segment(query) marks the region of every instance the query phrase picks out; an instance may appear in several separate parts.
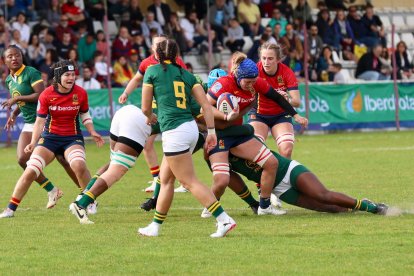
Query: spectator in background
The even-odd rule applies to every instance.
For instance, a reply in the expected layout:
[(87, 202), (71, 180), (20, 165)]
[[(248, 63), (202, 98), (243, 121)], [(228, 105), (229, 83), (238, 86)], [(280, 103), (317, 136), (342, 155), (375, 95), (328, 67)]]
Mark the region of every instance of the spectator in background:
[(277, 44), (277, 40), (273, 37), (273, 30), (270, 26), (266, 26), (264, 29), (263, 33), (265, 33), (269, 35), (269, 39), (268, 42), (273, 44)]
[(130, 66), (132, 70), (132, 72), (136, 72), (138, 71), (139, 63), (140, 63), (139, 58), (138, 51), (134, 49), (131, 49), (129, 53), (128, 59), (128, 63)]
[(84, 21), (85, 19), (84, 11), (80, 8), (75, 5), (75, 0), (68, 0), (63, 4), (61, 8), (61, 14), (67, 16), (69, 20), (68, 22), (69, 26), (76, 30), (78, 29), (78, 25), (79, 23)]
[(40, 64), (38, 67), (40, 69), (38, 70), (45, 73), (48, 75), (53, 75), (51, 71), (51, 66), (55, 63), (59, 61), (59, 58), (57, 53), (55, 49), (51, 48), (50, 48), (46, 50), (45, 58)]
[(186, 39), (184, 35), (184, 31), (180, 25), (178, 17), (178, 15), (174, 12), (170, 14), (170, 20), (167, 24), (167, 25), (165, 29), (165, 33), (170, 37), (174, 39), (179, 47), (180, 51), (184, 52), (188, 50), (187, 49)]
[(141, 22), (143, 19), (143, 15), (139, 7), (139, 3), (138, 0), (132, 0), (130, 1), (129, 14), (129, 20), (132, 21), (137, 21)]
[(39, 39), (38, 35), (34, 34), (32, 34), (28, 48), (28, 56), (30, 60), (30, 64), (34, 67), (38, 68), (38, 66), (42, 63), (45, 58), (46, 53), (46, 49), (43, 43), (40, 42)]
[(330, 14), (328, 10), (326, 9), (322, 9), (318, 14), (316, 24), (319, 36), (320, 36), (324, 44), (327, 44), (333, 46), (335, 45), (335, 38), (336, 34), (335, 34), (333, 25), (334, 21), (330, 18)]
[(78, 58), (78, 53), (76, 49), (75, 48), (71, 48), (68, 52), (68, 58), (66, 58), (72, 61), (72, 62), (75, 66), (75, 75), (78, 76), (80, 75), (80, 71), (79, 71), (81, 63), (80, 65)]
[(107, 40), (106, 42), (106, 37), (104, 32), (102, 31), (104, 30), (98, 30), (96, 34), (96, 50), (99, 50), (102, 54), (104, 56), (108, 56), (108, 45), (109, 47)]
[(161, 25), (161, 24), (156, 21), (155, 20), (155, 16), (153, 12), (147, 12), (145, 19), (142, 23), (141, 26), (143, 34), (146, 39), (150, 37), (150, 30), (152, 29), (156, 29), (158, 34), (162, 34), (163, 32)]
[(348, 71), (344, 69), (342, 69), (342, 65), (339, 63), (333, 63), (331, 69), (334, 75), (333, 81), (338, 84), (344, 84), (348, 83), (352, 80), (350, 76)]
[[(133, 33), (132, 42), (132, 49), (136, 50), (138, 57), (138, 63), (139, 63), (150, 55), (150, 51), (148, 47), (142, 34), (143, 33), (138, 32), (134, 32), (136, 33)], [(135, 68), (133, 68), (134, 73), (136, 72)]]
[(247, 53), (247, 57), (252, 60), (256, 63), (259, 61), (259, 49), (261, 45), (262, 45), (270, 39), (269, 35), (265, 33), (263, 33), (259, 39), (254, 41), (253, 46), (249, 49)]
[(93, 69), (87, 65), (85, 63), (82, 67), (82, 76), (75, 81), (75, 84), (79, 86), (80, 86), (86, 90), (102, 89), (101, 88), (101, 86), (99, 82), (92, 76), (93, 74)]
[(58, 25), (55, 29), (57, 41), (62, 42), (64, 33), (70, 33), (71, 35), (71, 43), (76, 44), (78, 40), (76, 34), (73, 29), (69, 26), (69, 19), (67, 15), (61, 15), (60, 20)]
[(301, 60), (303, 57), (303, 48), (302, 43), (300, 39), (295, 33), (291, 24), (286, 25), (286, 35), (282, 37), (280, 41), (284, 45), (286, 45), (286, 51), (291, 51), (294, 49), (296, 50), (297, 58)]
[(132, 48), (132, 44), (130, 40), (130, 36), (128, 28), (126, 26), (122, 26), (119, 28), (119, 32), (117, 36), (114, 40), (112, 44), (112, 60), (117, 60), (122, 56), (127, 56)]
[(46, 49), (56, 49), (56, 47), (55, 34), (53, 30), (49, 28), (46, 32), (44, 37), (42, 42), (42, 39), (39, 40), (44, 44)]
[(60, 6), (59, 0), (50, 0), (49, 8), (47, 9), (46, 16), (47, 21), (50, 25), (50, 27), (55, 28), (59, 25), (61, 19)]
[(354, 60), (354, 54), (353, 56), (355, 42), (355, 38), (351, 27), (348, 21), (345, 16), (344, 10), (337, 10), (336, 18), (333, 24), (333, 28), (335, 32), (335, 44), (334, 46), (335, 50), (342, 50), (343, 56), (345, 60)]
[(230, 26), (227, 31), (228, 33), (226, 44), (226, 46), (230, 49), (231, 53), (238, 51), (242, 52), (243, 47), (245, 43), (244, 39), (243, 38), (244, 34), (243, 29), (240, 25), (236, 18), (233, 18), (229, 20), (229, 24)]
[[(284, 44), (287, 43), (283, 41), (282, 38), (283, 36), (280, 35), (281, 29), (281, 28), (280, 24), (276, 24), (273, 29), (272, 37), (275, 39), (276, 43), (278, 43), (282, 45), (283, 47), (288, 48), (288, 45)], [(266, 30), (265, 28), (265, 33), (267, 33)]]
[(93, 33), (88, 33), (87, 35), (83, 37), (79, 40), (77, 50), (78, 50), (78, 54), (79, 62), (82, 63), (86, 63), (90, 61), (93, 61), (95, 51), (97, 50), (96, 43), (96, 41)]
[(89, 1), (85, 1), (86, 6), (86, 10), (91, 18), (92, 20), (103, 21), (103, 17), (105, 14), (105, 12), (103, 0), (87, 0)]
[(128, 64), (126, 56), (119, 56), (117, 60), (115, 62), (113, 67), (114, 73), (114, 79), (113, 77), (114, 82), (114, 86), (119, 87), (126, 87), (129, 81), (133, 78), (134, 74), (130, 65)]
[(155, 20), (159, 23), (164, 30), (168, 22), (170, 21), (171, 9), (169, 5), (165, 3), (162, 3), (161, 0), (153, 0), (153, 4), (149, 6), (148, 6), (147, 10), (148, 12), (152, 12), (155, 16)]
[(238, 19), (244, 31), (244, 34), (248, 36), (253, 37), (262, 33), (264, 28), (261, 25), (261, 16), (260, 11), (257, 5), (251, 2), (253, 0), (240, 0), (237, 9), (238, 15)]
[(109, 71), (109, 75), (111, 75), (113, 71), (112, 67), (109, 67), (109, 70), (108, 69), (108, 64), (106, 60), (109, 57), (104, 57), (100, 51), (96, 51), (94, 55), (94, 64), (95, 68), (96, 78), (100, 83), (102, 88), (103, 88), (107, 87), (107, 83), (108, 71)]
[(286, 27), (288, 23), (288, 21), (283, 17), (282, 16), (281, 12), (278, 8), (274, 8), (272, 14), (272, 19), (269, 21), (268, 26), (270, 26), (273, 30), (276, 24), (279, 24), (280, 26), (280, 36), (284, 36), (286, 33)]
[[(368, 30), (366, 35), (371, 38), (374, 38), (378, 40), (373, 42), (375, 43), (381, 42), (379, 43), (381, 43), (383, 47), (386, 47), (386, 41), (384, 29), (382, 22), (378, 16), (374, 14), (373, 8), (371, 5), (367, 5), (365, 9), (365, 13), (361, 19), (363, 24), (364, 24), (366, 29)], [(366, 45), (369, 46), (371, 45)]]
[(397, 75), (398, 79), (414, 79), (414, 67), (412, 61), (411, 63), (408, 55), (406, 42), (402, 41), (401, 41), (397, 44), (396, 48), (395, 59), (396, 57)]
[(12, 23), (12, 30), (18, 30), (20, 33), (20, 38), (22, 42), (29, 43), (30, 35), (30, 28), (26, 23), (26, 17), (25, 13), (21, 12), (20, 11), (17, 15), (17, 17), (16, 21)]
[(311, 58), (310, 61), (312, 63), (316, 62), (318, 60), (323, 48), (323, 42), (321, 38), (318, 34), (318, 28), (315, 24), (310, 27), (310, 33), (308, 37), (308, 48), (309, 52), (308, 53)]
[(74, 46), (71, 41), (71, 34), (70, 32), (66, 32), (64, 33), (63, 34), (63, 38), (62, 42), (58, 42), (57, 47), (57, 52), (60, 59), (67, 59), (69, 50), (73, 48)]
[(215, 65), (219, 63), (221, 59), (221, 53), (224, 49), (222, 44), (221, 43), (218, 39), (214, 30), (211, 30), (210, 33), (211, 35), (212, 55), (209, 55), (208, 49), (209, 45), (207, 41), (204, 41), (201, 45), (200, 49), (200, 53), (203, 55), (205, 64), (209, 65), (209, 60), (211, 64)]
[(328, 82), (329, 81), (333, 81), (334, 77), (334, 72), (333, 74), (332, 66), (334, 63), (332, 55), (332, 50), (331, 50), (330, 46), (326, 46), (322, 49), (322, 53), (320, 57), (318, 58), (316, 68), (317, 75), (318, 77), (318, 81)]
[(204, 41), (208, 40), (206, 35), (207, 35), (206, 31), (202, 25), (200, 23), (199, 19), (197, 18), (197, 14), (195, 10), (191, 10), (186, 12), (186, 16), (180, 20), (180, 25), (183, 30), (187, 45), (187, 49), (190, 49), (195, 48)]
[(227, 5), (225, 0), (215, 0), (214, 4), (210, 6), (209, 22), (212, 29), (215, 30), (218, 39), (223, 45), (224, 43), (224, 38), (228, 29), (229, 21), (232, 17), (231, 12), (232, 12), (229, 6)]
[(293, 12), (293, 19), (300, 19), (303, 21), (301, 22), (306, 22), (307, 27), (308, 26), (312, 23), (311, 8), (306, 0), (298, 0), (297, 5), (294, 9)]
[(24, 58), (27, 52), (28, 44), (27, 42), (21, 40), (21, 35), (19, 30), (13, 30), (10, 42), (11, 45), (15, 45), (21, 49), (24, 55), (23, 58)]
[(126, 20), (129, 18), (129, 0), (118, 0), (111, 8), (109, 11), (110, 13), (110, 17), (114, 19), (115, 20), (121, 21), (122, 26), (123, 25), (127, 24)]
[(274, 8), (277, 8), (286, 19), (288, 22), (292, 22), (293, 20), (293, 8), (291, 4), (286, 0), (275, 0), (274, 3)]
[(371, 81), (386, 80), (390, 80), (390, 72), (384, 69), (382, 69), (382, 65), (380, 57), (383, 48), (381, 44), (378, 44), (372, 48), (372, 50), (362, 56), (358, 61), (357, 68), (355, 73), (355, 77), (359, 79)]
[(283, 64), (284, 64), (287, 66), (293, 71), (295, 75), (298, 80), (298, 82), (300, 78), (303, 73), (302, 71), (303, 69), (302, 62), (298, 59), (297, 58), (297, 54), (295, 49), (291, 51), (289, 51), (289, 55), (283, 60)]

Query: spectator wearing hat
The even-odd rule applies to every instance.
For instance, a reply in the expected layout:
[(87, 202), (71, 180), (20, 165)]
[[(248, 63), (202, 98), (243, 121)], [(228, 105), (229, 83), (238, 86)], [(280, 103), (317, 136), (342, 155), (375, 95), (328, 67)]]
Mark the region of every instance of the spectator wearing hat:
[(85, 37), (80, 38), (79, 42), (78, 43), (78, 48), (79, 62), (81, 63), (85, 63), (93, 60), (94, 54), (97, 48), (96, 47), (96, 41), (93, 34), (91, 33), (87, 33)]
[(75, 81), (76, 85), (80, 86), (86, 90), (101, 89), (101, 85), (100, 84), (93, 76), (93, 69), (87, 65), (85, 63), (82, 67), (82, 76)]
[(131, 49), (129, 53), (128, 62), (130, 66), (131, 67), (133, 72), (137, 72), (138, 71), (139, 63), (140, 65), (139, 56), (137, 50), (133, 49)]
[(17, 15), (17, 19), (16, 21), (12, 23), (12, 30), (18, 30), (20, 33), (20, 40), (23, 42), (28, 43), (30, 38), (30, 28), (26, 23), (26, 16), (24, 12), (19, 12)]

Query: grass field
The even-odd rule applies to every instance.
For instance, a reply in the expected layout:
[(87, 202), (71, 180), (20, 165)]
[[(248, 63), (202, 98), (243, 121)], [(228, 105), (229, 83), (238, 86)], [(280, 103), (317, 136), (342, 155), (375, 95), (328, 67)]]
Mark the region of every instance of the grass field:
[[(237, 221), (238, 227), (224, 239), (213, 240), (208, 236), (215, 231), (215, 220), (200, 218), (201, 207), (190, 194), (177, 194), (170, 212), (158, 238), (147, 238), (137, 235), (137, 228), (145, 226), (151, 221), (153, 213), (140, 211), (139, 206), (148, 195), (142, 192), (150, 177), (144, 161), (140, 158), (135, 168), (123, 179), (99, 199), (99, 213), (91, 217), (95, 225), (80, 225), (77, 219), (68, 212), (68, 205), (74, 200), (78, 191), (65, 174), (62, 168), (54, 162), (45, 171), (47, 176), (64, 191), (65, 195), (54, 209), (46, 210), (47, 193), (34, 184), (16, 213), (15, 218), (0, 220), (0, 275), (55, 274), (120, 274), (151, 275), (155, 274), (182, 275), (196, 274), (203, 275), (256, 275), (295, 274), (310, 275), (333, 274), (382, 275), (414, 275), (414, 214), (386, 217), (363, 213), (333, 214), (318, 213), (301, 209), (285, 204), (288, 214), (280, 217), (255, 217), (244, 203), (229, 190), (221, 200), (223, 206)], [(320, 136), (299, 136), (295, 146), (294, 158), (308, 167), (331, 189), (343, 192), (358, 198), (366, 197), (376, 201), (382, 201), (410, 212), (414, 209), (414, 175), (413, 171), (414, 132), (401, 132), (332, 134)], [(14, 186), (22, 171), (15, 161), (15, 148), (0, 149), (0, 207), (6, 206)], [(108, 146), (98, 150), (93, 144), (87, 144), (88, 166), (92, 172), (105, 162), (109, 156)], [(198, 154), (194, 157), (199, 177), (207, 183), (211, 184), (211, 174)], [(249, 183), (250, 189), (255, 189), (254, 183)], [(269, 144), (274, 148), (274, 142), (268, 140)]]

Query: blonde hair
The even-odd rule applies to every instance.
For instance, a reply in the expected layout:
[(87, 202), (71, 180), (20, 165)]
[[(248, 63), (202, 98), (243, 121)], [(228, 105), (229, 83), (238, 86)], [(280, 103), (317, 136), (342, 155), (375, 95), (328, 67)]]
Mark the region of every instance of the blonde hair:
[(231, 62), (231, 66), (230, 70), (233, 75), (237, 77), (237, 72), (241, 62), (247, 58), (247, 55), (241, 52), (237, 51), (232, 55)]
[(283, 60), (286, 56), (284, 52), (284, 47), (283, 47), (279, 44), (272, 43), (268, 42), (265, 42), (259, 49), (259, 56), (261, 56), (263, 50), (271, 50), (275, 52), (276, 58), (278, 61), (279, 62)]

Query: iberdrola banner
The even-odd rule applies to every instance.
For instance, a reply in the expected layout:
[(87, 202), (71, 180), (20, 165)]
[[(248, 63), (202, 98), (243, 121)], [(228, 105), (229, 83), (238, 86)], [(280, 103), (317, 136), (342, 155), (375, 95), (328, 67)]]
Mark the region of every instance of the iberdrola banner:
[[(334, 85), (325, 85), (311, 84), (309, 91), (309, 119), (311, 129), (334, 129), (365, 128), (378, 128), (395, 126), (395, 118), (396, 106), (393, 83), (369, 83)], [(405, 126), (409, 127), (414, 125), (414, 83), (398, 83), (399, 95), (399, 115), (401, 126)], [(305, 104), (305, 86), (300, 84), (299, 88), (301, 93), (301, 107), (296, 110), (302, 115), (306, 115)]]

